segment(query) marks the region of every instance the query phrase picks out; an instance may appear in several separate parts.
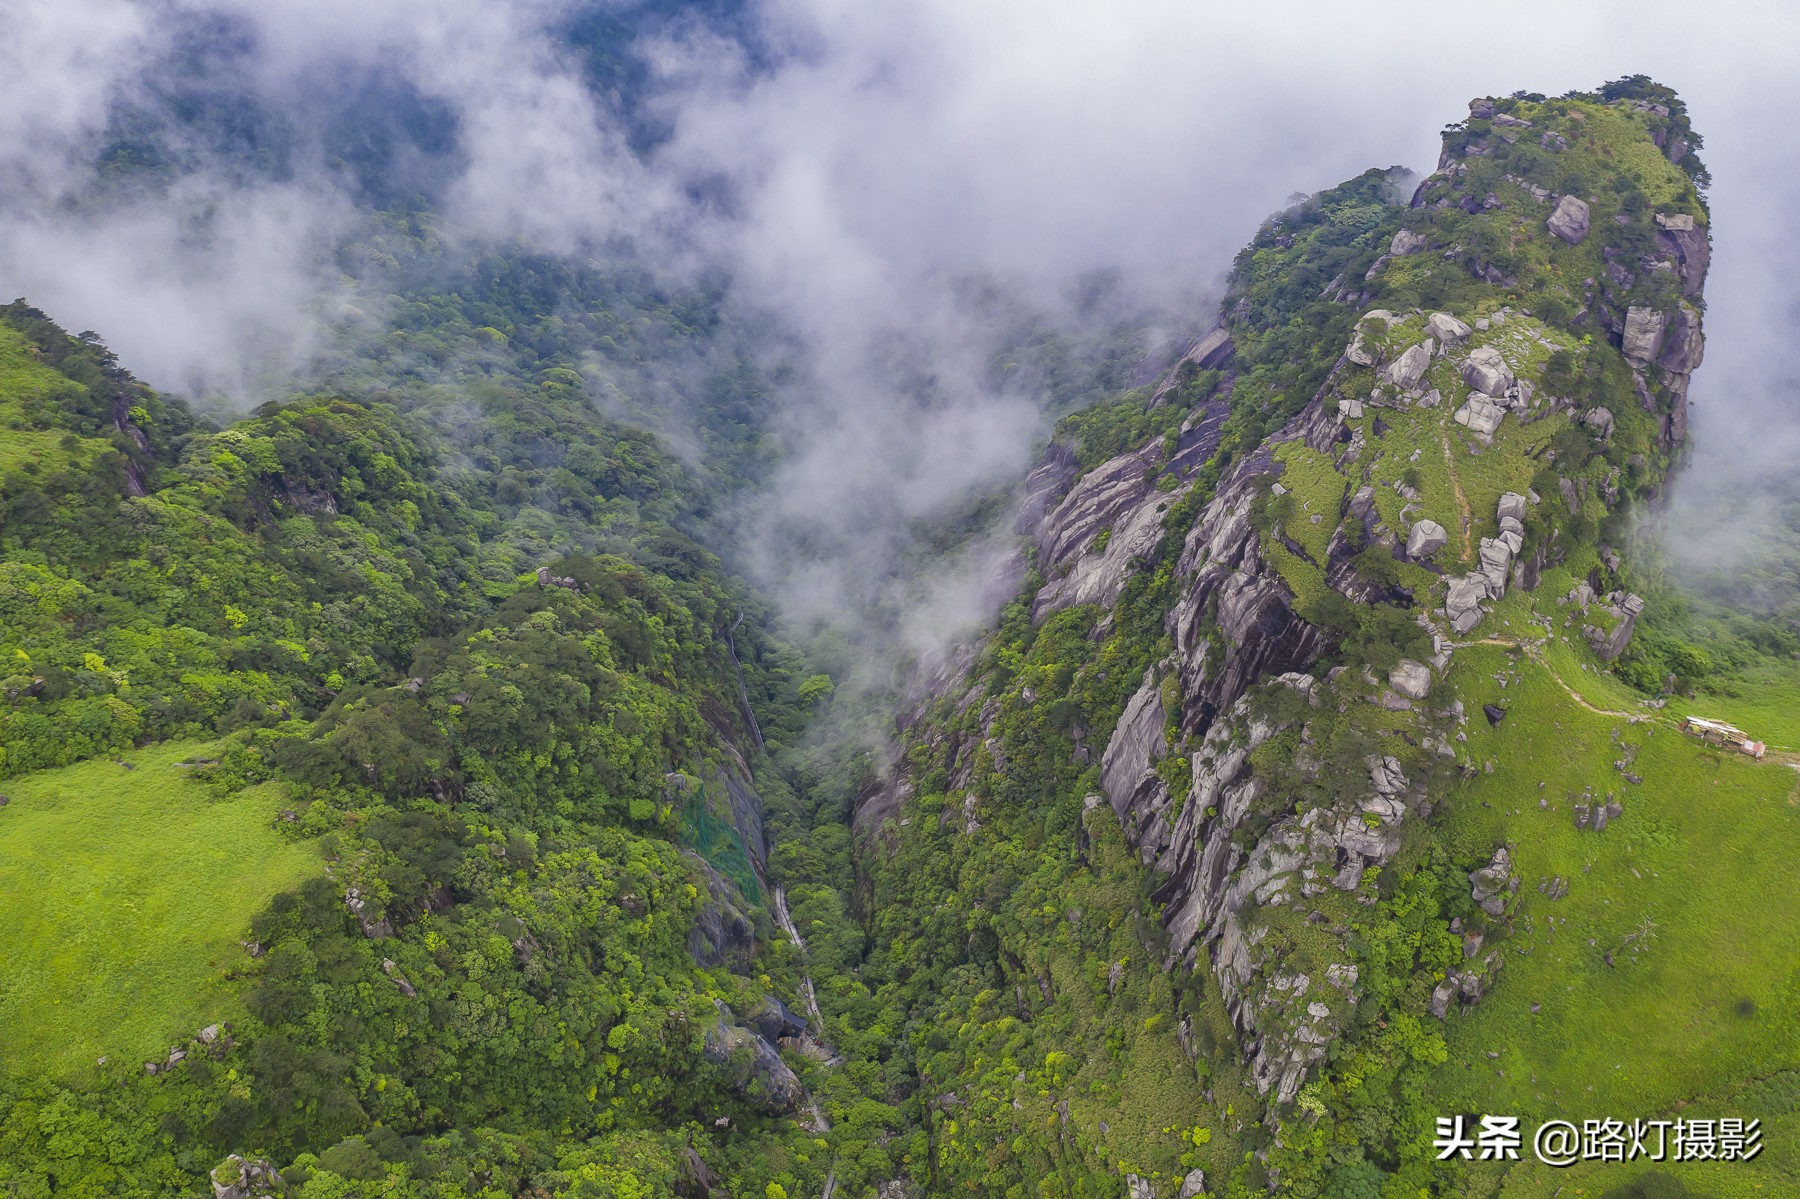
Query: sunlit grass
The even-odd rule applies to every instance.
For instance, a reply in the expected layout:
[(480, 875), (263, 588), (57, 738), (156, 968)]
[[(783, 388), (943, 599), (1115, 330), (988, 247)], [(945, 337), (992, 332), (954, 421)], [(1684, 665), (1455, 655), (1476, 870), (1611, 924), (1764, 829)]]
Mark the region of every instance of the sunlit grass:
[(248, 960), (239, 944), (253, 913), (269, 898), (320, 868), (314, 847), (284, 838), (274, 826), (282, 792), (272, 783), (216, 801), (177, 764), (207, 749), (203, 743), (173, 743), (132, 753), (133, 770), (104, 759), (28, 775), (3, 785), (12, 802), (0, 810), (0, 910), (6, 913), (5, 951), (0, 962), (0, 1070), (63, 1077), (92, 1066), (100, 1055), (129, 1060), (160, 1058), (174, 1041), (240, 1012), (238, 996), (225, 974)]

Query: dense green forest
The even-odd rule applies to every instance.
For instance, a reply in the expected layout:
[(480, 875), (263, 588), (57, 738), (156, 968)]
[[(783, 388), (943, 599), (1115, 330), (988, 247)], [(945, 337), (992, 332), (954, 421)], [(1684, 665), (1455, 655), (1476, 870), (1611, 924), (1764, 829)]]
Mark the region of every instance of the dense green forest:
[[(1638, 76), (1587, 94), (1506, 97), (1446, 132), (1447, 163), (1409, 205), (1396, 170), (1373, 170), (1272, 217), (1235, 261), (1221, 309), (1229, 356), (1129, 389), (1147, 334), (1117, 307), (1072, 331), (998, 291), (969, 290), (994, 329), (992, 387), (1025, 387), (1051, 418), (1065, 518), (1091, 480), (1135, 462), (1147, 541), (1115, 510), (1070, 553), (1023, 535), (1021, 589), (947, 673), (866, 685), (888, 613), (852, 613), (825, 631), (787, 627), (732, 545), (733, 519), (788, 452), (770, 419), (800, 370), (775, 318), (734, 303), (724, 276), (672, 282), (624, 248), (586, 261), (459, 238), (431, 208), (455, 129), (418, 97), (367, 92), (338, 119), (370, 117), (418, 151), (404, 176), (382, 138), (351, 140), (339, 155), (363, 206), (333, 265), (384, 302), (334, 316), (308, 379), (248, 414), (158, 394), (105, 347), (22, 300), (0, 309), (0, 879), (18, 938), (0, 973), (0, 1196), (400, 1197), (1253, 1196), (1551, 1195), (1561, 1179), (1435, 1159), (1433, 1119), (1500, 1099), (1524, 1114), (1572, 1111), (1597, 1070), (1622, 1116), (1681, 1110), (1759, 1115), (1775, 1134), (1800, 1124), (1786, 938), (1740, 945), (1745, 896), (1791, 886), (1787, 768), (1733, 761), (1666, 728), (1681, 711), (1718, 711), (1796, 747), (1792, 562), (1774, 554), (1749, 605), (1740, 578), (1693, 586), (1664, 571), (1639, 518), (1678, 456), (1686, 371), (1629, 360), (1607, 313), (1703, 309), (1676, 271), (1643, 270), (1584, 294), (1615, 256), (1659, 253), (1655, 218), (1707, 222), (1699, 141), (1674, 93)], [(1234, 983), (1228, 940), (1180, 932), (1179, 836), (1266, 860), (1273, 836), (1345, 808), (1351, 833), (1395, 834), (1382, 862), (1243, 909), (1254, 951)], [(167, 185), (195, 144), (277, 176), (297, 169), (276, 117), (235, 108), (230, 88), (182, 95), (182, 138), (148, 108), (118, 119), (97, 194)], [(1362, 410), (1438, 313), (1558, 403), (1476, 439), (1452, 421), (1461, 365), (1440, 355), (1421, 377), (1454, 399)], [(1491, 512), (1530, 493), (1518, 561), (1535, 563), (1449, 657), (1445, 566), (1511, 531)], [(624, 44), (669, 16), (656, 4), (565, 31), (644, 149), (666, 135)], [(1192, 607), (1232, 511), (1255, 549), (1232, 568), (1272, 604), (1242, 626), (1217, 594)], [(919, 534), (903, 582), (1014, 513), (993, 493)], [(1583, 1195), (1749, 1194), (1717, 1169), (1688, 1176), (1579, 1173)], [(1668, 1022), (1735, 1004), (1693, 1051), (1617, 1044), (1608, 1011)], [(1629, 814), (1607, 841), (1538, 812), (1618, 782), (1636, 764)], [(1649, 601), (1620, 651), (1600, 654), (1622, 615), (1570, 623), (1577, 588)], [(1532, 190), (1592, 197), (1593, 241), (1552, 241)], [(1471, 882), (1504, 844), (1546, 885), (1496, 906)], [(1576, 879), (1565, 904), (1594, 951), (1557, 966), (1533, 922)], [(1163, 799), (1151, 817), (1110, 795), (1130, 728), (1159, 747), (1134, 785)], [(1392, 535), (1428, 512), (1442, 521), (1445, 557), (1429, 568)], [(1691, 895), (1695, 916), (1648, 910), (1639, 865)], [(1776, 1148), (1741, 1184), (1774, 1194), (1797, 1177), (1792, 1148)], [(1265, 1052), (1305, 1030), (1293, 1089), (1272, 1088)], [(1741, 818), (1698, 827), (1688, 797), (1703, 784)], [(1113, 592), (1064, 603), (1074, 584), (1118, 554)], [(1443, 653), (1415, 707), (1386, 682)], [(1242, 646), (1261, 645), (1236, 695), (1221, 691)], [(196, 29), (177, 68), (231, 43)], [(1401, 778), (1406, 804), (1369, 800), (1374, 779)], [(1708, 854), (1745, 861), (1742, 884), (1705, 867)]]

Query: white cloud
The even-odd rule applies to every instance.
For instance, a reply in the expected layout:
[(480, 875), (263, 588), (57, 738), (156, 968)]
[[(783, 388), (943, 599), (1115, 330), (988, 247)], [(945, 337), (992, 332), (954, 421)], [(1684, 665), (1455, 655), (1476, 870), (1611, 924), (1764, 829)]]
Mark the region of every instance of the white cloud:
[[(846, 5), (837, 0), (766, 0), (755, 12), (770, 68), (689, 22), (649, 50), (673, 140), (644, 164), (549, 32), (580, 7), (572, 0), (189, 0), (186, 10), (231, 15), (259, 31), (261, 98), (303, 124), (321, 63), (375, 65), (452, 106), (466, 161), (447, 198), (454, 217), (473, 234), (525, 237), (559, 252), (618, 233), (637, 237), (667, 263), (729, 265), (744, 303), (778, 314), (804, 345), (811, 378), (788, 393), (778, 424), (795, 450), (758, 517), (823, 554), (807, 560), (804, 612), (843, 608), (917, 521), (1019, 469), (1043, 425), (1027, 394), (992, 395), (984, 368), (988, 334), (954, 298), (957, 279), (988, 274), (1055, 314), (1068, 281), (1088, 269), (1119, 266), (1136, 294), (1177, 307), (1215, 283), (1257, 223), (1292, 193), (1325, 187), (1371, 166), (1432, 164), (1440, 125), (1461, 117), (1468, 97), (1524, 89), (1556, 93), (1642, 70), (1682, 90), (1707, 141), (1716, 222), (1707, 365), (1695, 382), (1697, 460), (1707, 471), (1753, 449), (1729, 429), (1800, 366), (1787, 333), (1800, 306), (1800, 253), (1789, 227), (1800, 158), (1793, 48), (1800, 43), (1800, 14), (1787, 4), (1520, 0), (1505, 7), (1271, 1), (1251, 5), (1154, 0), (1107, 6), (1053, 0), (917, 0), (895, 5)], [(162, 385), (245, 387), (244, 340), (303, 348), (313, 292), (339, 285), (318, 256), (346, 215), (343, 201), (322, 184), (251, 185), (201, 174), (159, 208), (130, 207), (97, 225), (46, 203), (14, 208), (0, 232), (0, 290), (23, 291), (74, 327), (98, 327), (131, 363)], [(0, 179), (15, 195), (41, 198), (65, 182), (69, 157), (90, 147), (111, 95), (129, 93), (165, 35), (155, 8), (113, 0), (26, 0), (1, 51)], [(896, 333), (936, 378), (929, 405), (897, 386), (889, 350)], [(691, 202), (688, 186), (721, 177), (735, 187), (732, 205)], [(201, 211), (215, 214), (207, 235), (185, 233)], [(790, 569), (771, 544), (777, 576)]]

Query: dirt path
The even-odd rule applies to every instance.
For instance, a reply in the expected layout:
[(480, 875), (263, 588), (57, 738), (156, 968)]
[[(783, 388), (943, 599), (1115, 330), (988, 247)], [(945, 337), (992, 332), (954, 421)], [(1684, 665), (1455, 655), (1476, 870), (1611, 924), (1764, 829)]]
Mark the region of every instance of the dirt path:
[[(1492, 645), (1511, 648), (1522, 648), (1535, 664), (1539, 665), (1569, 696), (1577, 705), (1594, 714), (1635, 722), (1653, 721), (1673, 727), (1679, 723), (1670, 715), (1661, 711), (1650, 711), (1634, 713), (1601, 708), (1590, 702), (1578, 692), (1543, 658), (1538, 645), (1505, 638), (1489, 637), (1470, 642), (1450, 643), (1453, 647), (1472, 645)], [(1761, 761), (1769, 764), (1784, 765), (1800, 773), (1800, 752), (1769, 746)], [(1800, 785), (1796, 785), (1795, 796), (1789, 801), (1800, 807)]]
[(1461, 517), (1462, 531), (1462, 543), (1461, 560), (1466, 564), (1471, 563), (1473, 551), (1472, 534), (1472, 510), (1461, 487), (1446, 426), (1440, 426), (1440, 438), (1448, 471)]
[(1533, 653), (1533, 660), (1538, 662), (1578, 705), (1589, 711), (1600, 715), (1631, 720), (1639, 720), (1650, 719), (1646, 713), (1630, 713), (1600, 708), (1588, 701), (1557, 673)]
[(1537, 645), (1506, 638), (1489, 637), (1470, 642), (1459, 643), (1463, 645), (1479, 644), (1521, 649), (1538, 665), (1581, 707), (1595, 714), (1634, 721), (1652, 719), (1651, 714), (1647, 712), (1632, 713), (1601, 708), (1590, 702), (1578, 692), (1543, 658)]

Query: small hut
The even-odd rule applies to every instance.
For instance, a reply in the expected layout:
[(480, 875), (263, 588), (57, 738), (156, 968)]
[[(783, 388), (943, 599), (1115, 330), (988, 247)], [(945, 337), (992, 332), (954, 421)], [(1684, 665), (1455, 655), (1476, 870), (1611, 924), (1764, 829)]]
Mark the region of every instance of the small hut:
[(1695, 735), (1712, 744), (1733, 748), (1753, 758), (1762, 759), (1766, 750), (1765, 743), (1751, 740), (1746, 733), (1732, 725), (1719, 721), (1688, 715), (1682, 725), (1683, 731)]

